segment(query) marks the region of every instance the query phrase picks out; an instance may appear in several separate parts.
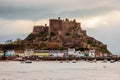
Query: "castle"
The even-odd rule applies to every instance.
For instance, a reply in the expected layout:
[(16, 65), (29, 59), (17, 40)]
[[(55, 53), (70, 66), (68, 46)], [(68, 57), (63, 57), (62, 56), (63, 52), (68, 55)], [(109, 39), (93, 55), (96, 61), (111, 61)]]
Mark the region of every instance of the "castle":
[(81, 26), (79, 22), (78, 24), (75, 19), (72, 21), (68, 21), (70, 20), (66, 18), (65, 20), (61, 20), (59, 16), (58, 19), (50, 19), (49, 21), (49, 25), (51, 26), (47, 26), (45, 23), (45, 26), (34, 26), (33, 30), (33, 34), (36, 34), (42, 31), (48, 31), (53, 32), (58, 35), (64, 35), (66, 33), (71, 32), (73, 28), (75, 28), (81, 30)]
[(29, 35), (26, 39), (26, 40), (30, 41), (34, 44), (38, 44), (42, 43), (49, 44), (54, 42), (55, 43), (59, 46), (62, 47), (69, 48), (74, 47), (93, 49), (92, 48), (99, 50), (101, 48), (106, 50), (103, 51), (107, 50), (107, 45), (106, 45), (101, 42), (97, 40), (92, 37), (89, 37), (86, 33), (86, 31), (81, 29), (81, 23), (76, 22), (75, 18), (74, 20), (70, 20), (66, 18), (65, 20), (60, 19), (60, 17), (57, 18), (59, 19), (50, 19), (49, 21), (49, 25), (48, 27), (45, 23), (45, 26), (34, 26), (33, 31), (31, 34), (32, 35), (36, 35), (33, 37), (31, 39)]

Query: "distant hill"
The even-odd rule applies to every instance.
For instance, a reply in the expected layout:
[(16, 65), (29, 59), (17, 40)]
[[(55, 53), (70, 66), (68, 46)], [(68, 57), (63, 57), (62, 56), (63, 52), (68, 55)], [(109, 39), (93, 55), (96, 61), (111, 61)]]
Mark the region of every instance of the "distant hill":
[[(31, 44), (33, 48), (40, 49), (64, 49), (73, 48), (78, 49), (84, 51), (90, 50), (93, 49), (97, 51), (95, 52), (101, 53), (105, 53), (110, 54), (110, 53), (107, 49), (107, 45), (106, 45), (101, 42), (97, 40), (92, 37), (88, 36), (86, 33), (86, 31), (81, 29), (81, 23), (76, 22), (76, 20), (75, 19), (71, 21), (72, 20), (67, 19), (63, 20), (59, 18), (57, 19), (50, 19), (49, 21), (49, 25), (48, 27), (45, 23), (45, 26), (34, 26), (33, 31), (32, 33), (31, 33), (25, 38), (24, 43), (29, 44)], [(33, 46), (34, 45), (36, 46)]]

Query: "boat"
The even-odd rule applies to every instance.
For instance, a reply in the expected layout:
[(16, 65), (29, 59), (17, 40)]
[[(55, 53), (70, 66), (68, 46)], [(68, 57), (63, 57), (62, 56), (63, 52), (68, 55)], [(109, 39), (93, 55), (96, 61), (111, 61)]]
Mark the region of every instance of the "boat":
[(24, 63), (26, 61), (22, 60), (21, 59), (20, 63)]
[(71, 61), (67, 60), (65, 61), (68, 63)]
[(21, 58), (23, 59), (19, 60), (21, 64), (22, 63), (25, 63), (26, 59)]
[(73, 60), (72, 63), (76, 63), (76, 60)]
[(26, 61), (24, 62), (26, 63), (32, 63), (32, 61), (28, 60)]
[(60, 63), (63, 63), (63, 61), (60, 61)]
[(114, 60), (110, 60), (110, 63), (114, 63), (116, 61)]
[(120, 60), (117, 61), (120, 62)]
[(95, 59), (92, 61), (96, 63), (98, 61)]
[(108, 60), (106, 58), (104, 61), (103, 59), (103, 63), (107, 63)]

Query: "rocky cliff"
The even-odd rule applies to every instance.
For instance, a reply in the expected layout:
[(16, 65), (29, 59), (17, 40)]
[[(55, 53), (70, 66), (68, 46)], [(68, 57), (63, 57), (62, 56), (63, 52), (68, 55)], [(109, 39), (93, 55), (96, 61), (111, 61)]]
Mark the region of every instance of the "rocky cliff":
[(76, 22), (76, 20), (75, 19), (71, 21), (71, 20), (68, 19), (62, 20), (59, 18), (57, 19), (50, 19), (49, 21), (49, 25), (48, 27), (45, 23), (45, 26), (34, 26), (33, 31), (30, 35), (28, 35), (26, 39), (24, 41), (25, 43), (29, 43), (34, 45), (35, 44), (39, 46), (36, 48), (43, 49), (61, 49), (74, 48), (82, 50), (88, 50), (92, 49), (96, 50), (96, 52), (106, 53), (110, 53), (107, 49), (107, 45), (106, 45), (101, 42), (97, 40), (92, 37), (88, 36), (86, 33), (86, 31), (81, 29), (81, 23)]

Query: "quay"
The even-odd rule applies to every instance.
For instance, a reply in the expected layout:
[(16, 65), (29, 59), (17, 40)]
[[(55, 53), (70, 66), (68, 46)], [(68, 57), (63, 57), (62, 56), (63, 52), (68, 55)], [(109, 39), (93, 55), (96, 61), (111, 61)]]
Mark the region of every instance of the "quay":
[(70, 60), (68, 61), (76, 60), (77, 61), (82, 60), (86, 61), (89, 60), (90, 61), (95, 60), (99, 61), (106, 60), (111, 61), (109, 60), (119, 61), (120, 59), (120, 57), (99, 57), (95, 58), (89, 57), (80, 57), (82, 58), (76, 57), (70, 57), (66, 58), (56, 57), (58, 58), (52, 57), (44, 57), (40, 58), (36, 58), (38, 59), (34, 58), (25, 58), (27, 59), (34, 60), (32, 61), (37, 60), (50, 61), (61, 61)]
[(6, 59), (0, 58), (0, 60), (4, 60), (17, 61), (23, 61), (27, 60), (36, 61), (64, 61), (69, 60), (70, 61), (74, 60), (79, 61), (79, 60), (88, 61), (95, 61), (93, 60), (100, 61), (106, 60), (109, 61), (113, 60), (116, 61), (120, 61), (120, 57), (95, 57), (97, 58), (93, 57), (95, 58), (89, 57), (69, 57), (65, 58), (59, 57), (38, 57), (40, 58), (31, 57), (27, 58), (29, 57), (24, 57), (20, 59), (14, 58), (16, 57), (10, 57), (12, 58), (8, 58)]

